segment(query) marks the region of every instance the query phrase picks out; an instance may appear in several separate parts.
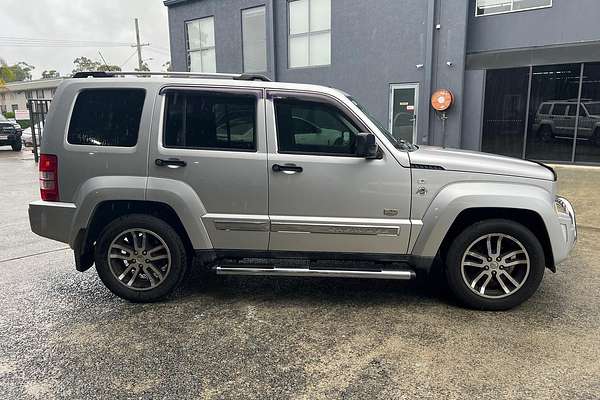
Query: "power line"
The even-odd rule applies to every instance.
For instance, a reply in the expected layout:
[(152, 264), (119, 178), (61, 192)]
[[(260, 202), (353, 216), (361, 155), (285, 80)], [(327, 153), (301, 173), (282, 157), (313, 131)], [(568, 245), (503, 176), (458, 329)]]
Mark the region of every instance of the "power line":
[(18, 37), (0, 36), (0, 46), (11, 47), (61, 47), (65, 48), (84, 47), (125, 47), (130, 45), (130, 43), (120, 42), (98, 41), (73, 40), (59, 39), (51, 39)]
[(82, 40), (60, 39), (38, 38), (20, 37), (4, 36), (0, 36), (0, 41), (13, 43), (18, 44), (29, 44), (33, 43), (46, 44), (57, 44), (80, 45), (89, 45), (106, 44), (122, 46), (131, 45), (127, 42), (97, 41), (99, 40)]

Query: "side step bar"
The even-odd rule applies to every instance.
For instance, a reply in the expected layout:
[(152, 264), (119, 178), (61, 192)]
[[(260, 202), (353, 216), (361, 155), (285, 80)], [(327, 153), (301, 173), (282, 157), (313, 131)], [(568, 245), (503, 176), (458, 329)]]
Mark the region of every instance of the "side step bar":
[(350, 270), (333, 270), (317, 269), (295, 268), (269, 268), (249, 266), (245, 267), (222, 265), (215, 268), (217, 275), (241, 275), (264, 276), (286, 276), (309, 277), (333, 277), (356, 278), (381, 279), (385, 279), (408, 280), (416, 278), (415, 272), (411, 270), (390, 270), (372, 271)]

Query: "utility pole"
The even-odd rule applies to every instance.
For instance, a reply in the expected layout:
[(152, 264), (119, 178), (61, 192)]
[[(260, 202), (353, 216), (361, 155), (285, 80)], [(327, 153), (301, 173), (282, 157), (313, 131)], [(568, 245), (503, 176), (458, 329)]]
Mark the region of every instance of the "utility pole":
[(140, 43), (140, 38), (139, 29), (138, 18), (135, 18), (135, 25), (136, 41), (136, 45), (132, 45), (131, 47), (136, 47), (137, 49), (139, 71), (141, 71), (143, 66), (143, 61), (142, 57), (141, 48), (145, 46), (149, 46), (150, 43), (143, 43), (145, 44)]

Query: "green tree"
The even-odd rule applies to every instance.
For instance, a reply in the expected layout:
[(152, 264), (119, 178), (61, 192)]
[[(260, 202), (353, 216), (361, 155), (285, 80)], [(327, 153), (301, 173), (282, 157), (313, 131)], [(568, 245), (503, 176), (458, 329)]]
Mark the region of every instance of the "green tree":
[(148, 64), (144, 61), (143, 60), (141, 68), (135, 68), (135, 71), (139, 71), (137, 72), (144, 71), (150, 71)]
[(42, 72), (42, 79), (51, 79), (60, 78), (60, 73), (55, 70), (46, 70)]
[(83, 56), (75, 59), (74, 64), (73, 74), (78, 72), (101, 71), (121, 71), (120, 67), (116, 65), (110, 65), (104, 64), (99, 61), (93, 60)]
[(31, 80), (32, 76), (31, 71), (36, 68), (29, 64), (24, 62), (20, 62), (16, 64), (12, 65), (8, 65), (4, 60), (0, 59), (0, 82), (6, 83), (10, 82), (27, 80)]

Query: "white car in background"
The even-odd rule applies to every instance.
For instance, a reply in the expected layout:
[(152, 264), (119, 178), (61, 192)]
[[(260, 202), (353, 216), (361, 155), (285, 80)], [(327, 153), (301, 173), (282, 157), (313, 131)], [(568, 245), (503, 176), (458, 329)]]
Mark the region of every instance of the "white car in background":
[[(33, 142), (32, 131), (31, 127), (27, 127), (29, 128), (24, 129), (22, 133), (21, 139), (22, 139), (23, 146), (28, 147), (33, 146)], [(36, 137), (38, 145), (40, 144), (40, 139), (39, 132), (36, 131)]]

